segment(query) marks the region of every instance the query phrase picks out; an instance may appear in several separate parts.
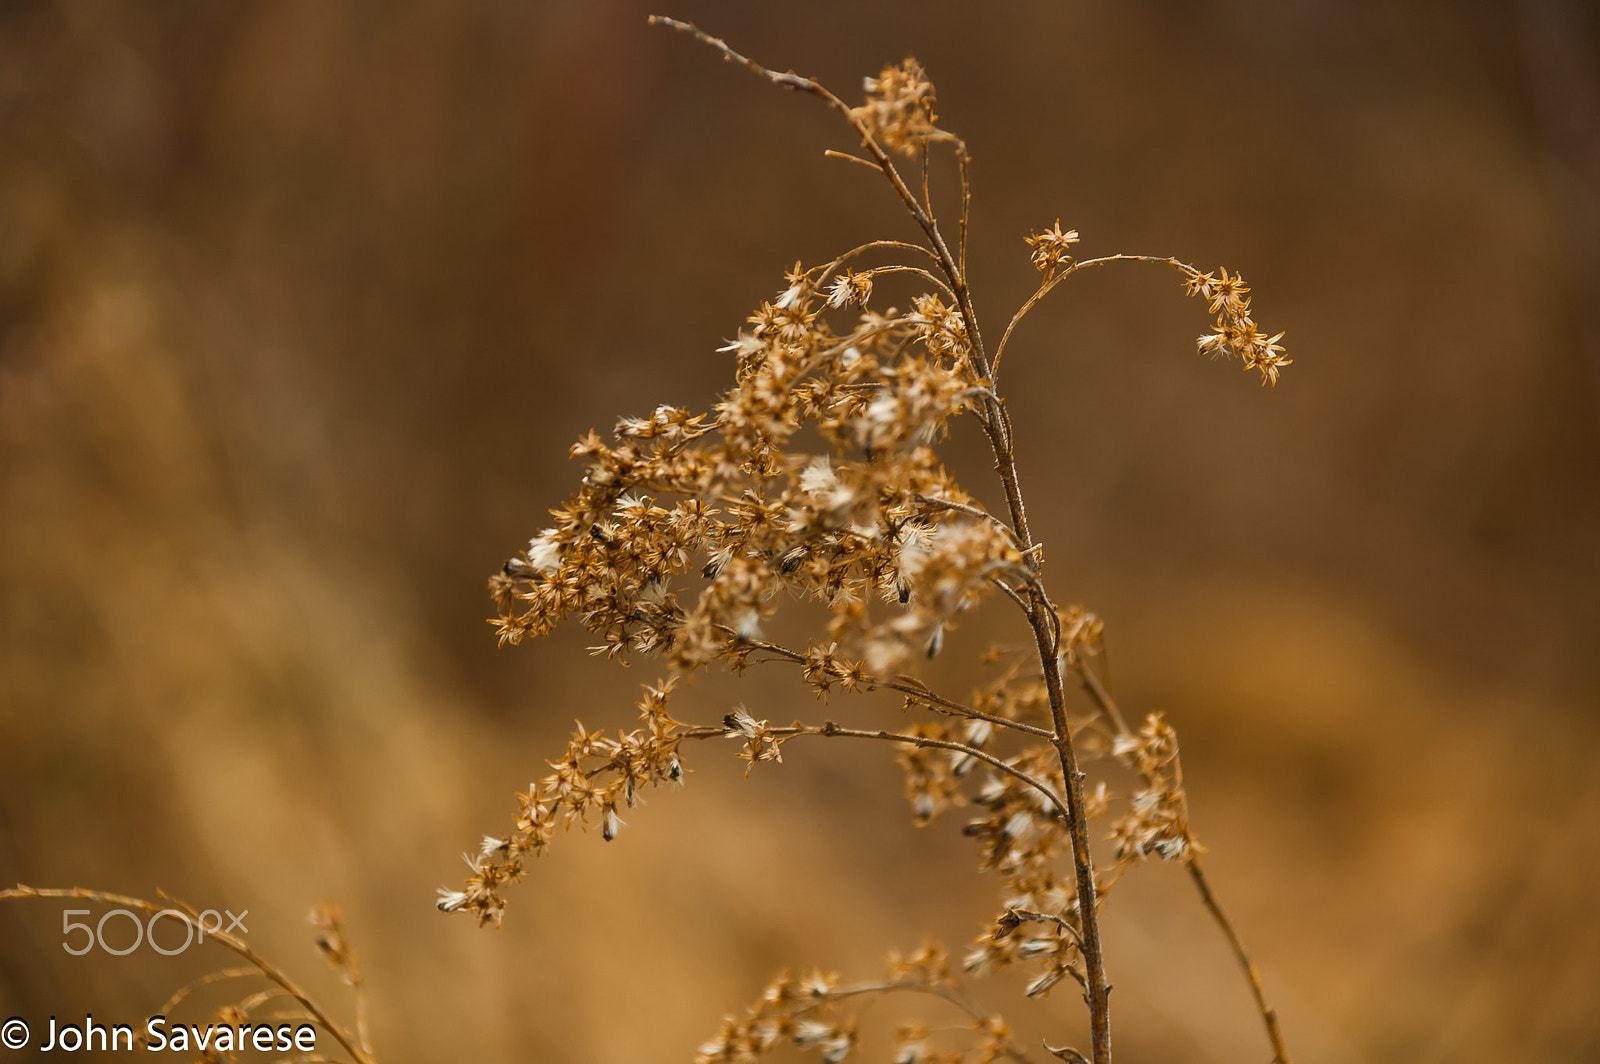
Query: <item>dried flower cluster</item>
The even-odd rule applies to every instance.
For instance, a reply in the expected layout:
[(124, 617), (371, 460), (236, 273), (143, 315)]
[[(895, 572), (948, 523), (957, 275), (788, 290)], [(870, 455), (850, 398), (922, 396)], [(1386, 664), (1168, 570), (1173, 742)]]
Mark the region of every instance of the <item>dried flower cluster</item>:
[(907, 58), (898, 66), (885, 67), (880, 76), (863, 79), (867, 99), (864, 104), (852, 110), (852, 114), (877, 142), (887, 149), (909, 156), (915, 155), (931, 140), (947, 135), (936, 128), (937, 117), (934, 111), (935, 92), (922, 67), (915, 59)]
[(850, 1006), (896, 993), (922, 995), (944, 1000), (964, 1016), (958, 1024), (931, 1031), (921, 1023), (902, 1023), (894, 1033), (892, 1064), (988, 1064), (1004, 1058), (1023, 1062), (1028, 1059), (1001, 1017), (986, 1013), (963, 994), (950, 974), (947, 955), (937, 944), (928, 943), (910, 955), (890, 954), (886, 980), (841, 987), (837, 974), (814, 971), (798, 979), (787, 972), (780, 973), (742, 1017), (727, 1015), (716, 1035), (701, 1046), (694, 1064), (749, 1064), (784, 1044), (815, 1052), (825, 1064), (838, 1064), (856, 1048), (861, 1017)]
[(1048, 273), (1071, 266), (1074, 258), (1070, 250), (1071, 246), (1079, 242), (1079, 235), (1076, 230), (1062, 231), (1059, 218), (1050, 229), (1032, 234), (1025, 241), (1032, 250), (1031, 262), (1038, 270)]
[(613, 840), (623, 825), (618, 809), (636, 805), (640, 789), (662, 783), (681, 784), (684, 772), (676, 751), (683, 737), (680, 724), (666, 713), (666, 703), (675, 681), (667, 680), (656, 686), (645, 685), (644, 696), (637, 704), (644, 727), (608, 739), (602, 731), (590, 732), (579, 723), (563, 759), (551, 763), (554, 772), (518, 796), (520, 806), (512, 831), (504, 837), (484, 836), (479, 853), (465, 857), (473, 873), (465, 891), (442, 890), (437, 905), (442, 911), (470, 910), (482, 920), (500, 921), (505, 902), (496, 888), (524, 874), (526, 857), (541, 854), (552, 838), (558, 823), (565, 828), (598, 820), (604, 840)]
[[(544, 635), (570, 617), (595, 636), (594, 653), (622, 662), (650, 659), (665, 675), (638, 703), (641, 726), (613, 737), (579, 726), (552, 772), (520, 795), (512, 831), (483, 840), (463, 889), (440, 891), (439, 907), (498, 925), (505, 913), (504, 891), (562, 828), (596, 823), (609, 841), (644, 787), (683, 782), (682, 744), (721, 737), (734, 742), (747, 767), (782, 761), (782, 744), (800, 737), (864, 739), (897, 744), (914, 820), (924, 824), (960, 807), (981, 868), (999, 876), (1002, 901), (960, 964), (975, 977), (1015, 964), (1027, 965), (1029, 998), (1068, 980), (1084, 993), (1095, 1064), (1110, 1061), (1109, 988), (1099, 934), (1099, 900), (1131, 864), (1148, 857), (1183, 863), (1247, 968), (1278, 1060), (1288, 1060), (1250, 964), (1203, 878), (1188, 819), (1174, 731), (1156, 714), (1132, 732), (1094, 669), (1104, 625), (1083, 606), (1058, 605), (1044, 586), (1042, 552), (1026, 522), (1008, 412), (995, 387), (1002, 354), (1021, 318), (1064, 279), (1085, 267), (1132, 259), (1172, 266), (1218, 318), (1201, 352), (1233, 354), (1273, 384), (1288, 360), (1252, 320), (1246, 288), (1236, 275), (1203, 273), (1175, 259), (1126, 255), (1076, 259), (1079, 234), (1055, 224), (1026, 238), (1041, 283), (988, 352), (965, 283), (966, 147), (936, 124), (933, 85), (911, 59), (868, 80), (866, 103), (852, 108), (811, 80), (762, 68), (689, 26), (667, 20), (770, 82), (824, 100), (860, 138), (860, 155), (842, 156), (880, 172), (921, 229), (922, 241), (872, 240), (818, 265), (797, 263), (722, 350), (735, 361), (734, 385), (704, 414), (668, 406), (617, 422), (609, 440), (591, 432), (571, 449), (585, 467), (578, 489), (490, 584), (502, 644)], [(999, 1020), (968, 1002), (936, 946), (894, 961), (888, 982), (841, 989), (832, 976), (780, 977), (742, 1018), (729, 1018), (698, 1060), (751, 1062), (781, 1044), (813, 1050), (831, 1064), (855, 1050), (857, 1026), (845, 1000), (903, 989), (935, 994), (964, 1010), (980, 1061), (1024, 1056)], [(917, 720), (898, 732), (833, 722), (775, 725), (743, 706), (718, 708), (703, 725), (680, 724), (665, 708), (679, 678), (715, 665), (736, 673), (767, 662), (787, 665), (816, 696), (894, 691)], [(931, 689), (916, 673), (971, 611), (997, 594), (1017, 609), (1029, 646), (986, 655), (995, 671), (962, 701)], [(993, 513), (952, 479), (935, 450), (954, 417), (973, 418), (990, 444), (1007, 507)], [(939, 228), (928, 192), (929, 146), (948, 145), (960, 165), (963, 211), (954, 249)], [(773, 616), (794, 600), (816, 603), (823, 618), (808, 641), (779, 641)], [(971, 1058), (971, 1050), (932, 1049), (928, 1032), (910, 1025), (896, 1042), (896, 1064)], [(920, 195), (901, 173), (895, 154), (920, 161)], [(1096, 759), (1108, 768), (1089, 790), (1082, 766)], [(897, 307), (880, 295), (885, 284), (905, 294)], [(1088, 698), (1069, 707), (1070, 683)]]
[(1186, 283), (1187, 292), (1208, 300), (1210, 310), (1218, 315), (1212, 332), (1199, 338), (1197, 342), (1200, 352), (1214, 356), (1231, 355), (1240, 359), (1246, 369), (1256, 369), (1261, 373), (1263, 382), (1275, 385), (1282, 367), (1289, 365), (1292, 360), (1283, 357), (1282, 332), (1270, 336), (1258, 327), (1250, 315), (1249, 288), (1237, 274), (1230, 276), (1224, 267), (1216, 277), (1209, 273), (1191, 275)]
[(1114, 748), (1117, 754), (1129, 759), (1145, 786), (1130, 797), (1128, 812), (1114, 824), (1112, 835), (1119, 864), (1125, 865), (1142, 858), (1155, 855), (1167, 860), (1182, 859), (1196, 844), (1188, 829), (1186, 799), (1182, 787), (1176, 733), (1158, 714), (1151, 714), (1138, 734), (1118, 736)]

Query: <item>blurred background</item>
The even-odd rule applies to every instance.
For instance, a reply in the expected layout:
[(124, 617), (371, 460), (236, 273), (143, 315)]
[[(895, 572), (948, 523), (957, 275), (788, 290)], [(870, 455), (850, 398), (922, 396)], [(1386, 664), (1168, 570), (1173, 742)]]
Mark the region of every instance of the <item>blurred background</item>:
[[(782, 768), (752, 774), (719, 747), (692, 751), (690, 786), (635, 810), (619, 841), (565, 837), (519, 889), (498, 933), (432, 911), (433, 889), (465, 877), (458, 853), (509, 824), (514, 800), (572, 727), (626, 725), (649, 662), (625, 671), (586, 656), (582, 632), (498, 651), (483, 583), (572, 488), (569, 442), (666, 401), (706, 410), (731, 376), (718, 347), (791, 265), (911, 228), (872, 174), (822, 157), (852, 140), (814, 101), (780, 93), (662, 28), (635, 2), (11, 2), (0, 20), (0, 883), (93, 887), (249, 912), (250, 940), (348, 1018), (348, 999), (313, 949), (305, 912), (319, 899), (342, 903), (368, 981), (380, 1059), (682, 1059), (784, 964), (875, 975), (885, 951), (936, 933), (959, 950), (996, 905), (954, 823), (912, 828), (886, 751), (790, 746)], [(1192, 350), (1210, 320), (1163, 269), (1092, 270), (1030, 318), (1005, 361), (1023, 477), (1057, 594), (1105, 616), (1116, 691), (1129, 711), (1164, 710), (1184, 738), (1186, 776), (1211, 875), (1256, 956), (1300, 1062), (1586, 1061), (1600, 1058), (1600, 719), (1600, 19), (1584, 0), (895, 3), (775, 5), (680, 0), (674, 9), (767, 64), (816, 76), (854, 101), (863, 75), (914, 53), (939, 85), (941, 118), (974, 152), (973, 282), (992, 333), (1036, 281), (1021, 237), (1060, 218), (1089, 254), (1142, 251), (1241, 270), (1296, 361), (1275, 391)], [(1130, 876), (1107, 906), (1118, 1051), (1126, 1060), (1268, 1060), (1244, 984), (1179, 869), (1154, 865)], [(139, 1019), (221, 956), (70, 957), (60, 949), (60, 902), (0, 906), (0, 1015)], [(678, 715), (714, 721), (737, 699), (771, 717), (898, 721), (893, 700), (812, 704), (774, 676), (689, 690)], [(1002, 979), (979, 989), (1028, 1039), (1087, 1040), (1071, 993), (1030, 1005)], [(985, 464), (959, 432), (951, 460), (981, 495)]]

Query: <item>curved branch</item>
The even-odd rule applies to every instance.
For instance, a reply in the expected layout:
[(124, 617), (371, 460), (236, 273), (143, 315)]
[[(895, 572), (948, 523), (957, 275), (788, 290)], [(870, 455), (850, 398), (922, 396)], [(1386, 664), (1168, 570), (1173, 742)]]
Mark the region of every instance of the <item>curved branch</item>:
[(177, 1005), (195, 991), (205, 986), (230, 979), (259, 976), (261, 972), (256, 967), (248, 968), (231, 968), (205, 974), (182, 986), (170, 996), (156, 1012), (161, 1015), (170, 1015)]
[[(1222, 931), (1247, 979), (1274, 1053), (1274, 1064), (1290, 1064), (1276, 1012), (1267, 1001), (1259, 973), (1248, 954), (1234, 925), (1222, 908), (1200, 866), (1196, 846), (1190, 846), (1184, 861), (1205, 908)], [(1132, 735), (1115, 701), (1099, 678), (1081, 659), (1074, 656), (1069, 659), (1085, 691), (1112, 722), (1120, 736)], [(1180, 775), (1178, 791), (1183, 794)]]
[(1081, 951), (1083, 947), (1083, 940), (1077, 928), (1064, 918), (1058, 915), (1017, 908), (1010, 908), (1006, 911), (1022, 920), (1052, 924), (1066, 931), (1074, 940)]
[(939, 508), (950, 511), (962, 513), (989, 521), (1004, 532), (1020, 552), (1024, 545), (1020, 543), (1017, 533), (1001, 519), (979, 507), (950, 500), (935, 498), (918, 493), (913, 497), (920, 505)]
[(1066, 278), (1081, 269), (1121, 261), (1136, 261), (1169, 265), (1190, 276), (1196, 275), (1201, 271), (1175, 258), (1141, 255), (1116, 254), (1087, 260), (1077, 261), (1063, 270), (1049, 273), (1039, 287), (1015, 313), (1003, 333), (992, 362), (992, 374), (997, 377), (1000, 362), (1012, 333), (1021, 320), (1050, 292)]
[(901, 272), (912, 272), (921, 275), (953, 297), (954, 293), (950, 289), (948, 283), (924, 268), (902, 264), (869, 268), (865, 273), (872, 275)]
[(1244, 971), (1274, 1053), (1274, 1064), (1291, 1064), (1283, 1039), (1276, 1011), (1267, 1001), (1261, 979), (1236, 930), (1216, 899), (1199, 864), (1197, 855), (1191, 847), (1185, 862), (1191, 877), (1200, 893), (1203, 903), (1227, 938), (1237, 960)]
[(1074, 670), (1083, 688), (1112, 723), (1118, 735), (1124, 736), (1132, 734), (1115, 701), (1100, 679), (1076, 654), (1071, 654), (1067, 660)]
[[(221, 930), (205, 932), (209, 937), (246, 960), (298, 1002), (318, 1023), (333, 1036), (357, 1064), (373, 1064), (372, 1057), (319, 1007), (284, 973), (238, 938)], [(169, 905), (161, 906), (139, 898), (80, 888), (35, 888), (20, 884), (14, 888), (0, 890), (0, 900), (16, 898), (58, 898), (86, 900), (106, 904), (135, 908), (153, 915), (164, 911), (177, 913), (187, 922), (198, 929), (201, 925), (199, 916), (190, 905), (176, 899), (168, 899)]]
[[(975, 1021), (982, 1023), (989, 1021), (990, 1016), (976, 1001), (965, 994), (955, 985), (898, 981), (897, 982), (863, 983), (828, 991), (821, 1000), (834, 1001), (867, 994), (901, 992), (924, 993), (941, 999), (959, 1008)], [(1030, 1064), (1030, 1059), (1024, 1049), (1012, 1039), (1006, 1038), (999, 1043), (1003, 1053), (1022, 1064)]]
[(718, 51), (724, 58), (781, 87), (815, 96), (842, 115), (863, 140), (863, 145), (932, 244), (942, 268), (950, 278), (973, 344), (975, 361), (983, 375), (988, 376), (988, 368), (963, 272), (939, 231), (935, 217), (918, 200), (887, 153), (853, 110), (829, 90), (814, 80), (789, 72), (781, 73), (767, 68), (732, 49), (726, 42), (688, 23), (668, 17), (652, 15), (648, 21), (686, 34)]
[[(936, 254), (925, 246), (907, 241), (880, 239), (867, 242), (839, 255), (833, 260), (808, 272), (821, 271), (815, 283), (820, 286), (836, 268), (845, 262), (869, 251), (888, 248), (917, 251), (937, 263), (938, 259)], [(855, 160), (876, 169), (876, 165), (842, 153), (835, 152), (831, 154)]]
[[(924, 702), (931, 708), (944, 711), (950, 714), (981, 720), (1041, 738), (1051, 738), (1052, 732), (1023, 722), (990, 714), (937, 694), (923, 682), (910, 677), (890, 679), (863, 673), (861, 682), (864, 686), (895, 691)], [(774, 659), (799, 664), (807, 663), (806, 655), (783, 645), (761, 640), (737, 639), (742, 645), (774, 654)], [(734, 630), (725, 625), (716, 625), (717, 629), (737, 640)]]
[[(925, 748), (935, 748), (959, 752), (977, 759), (1031, 787), (1047, 798), (1066, 824), (1071, 822), (1069, 806), (1047, 783), (1025, 772), (995, 755), (963, 743), (887, 731), (845, 728), (828, 719), (820, 725), (797, 724), (766, 729), (772, 737), (785, 740), (802, 736), (838, 737), (877, 740)], [(708, 739), (728, 735), (727, 728), (720, 726), (698, 726), (677, 733), (684, 739)]]

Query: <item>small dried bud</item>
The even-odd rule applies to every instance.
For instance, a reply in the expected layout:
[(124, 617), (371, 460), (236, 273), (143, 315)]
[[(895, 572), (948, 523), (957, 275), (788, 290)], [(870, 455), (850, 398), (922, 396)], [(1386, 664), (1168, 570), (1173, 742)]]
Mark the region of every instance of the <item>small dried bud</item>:
[(1076, 230), (1062, 232), (1058, 218), (1051, 229), (1035, 233), (1026, 238), (1026, 242), (1032, 250), (1032, 263), (1043, 273), (1072, 264), (1073, 258), (1069, 248), (1080, 240)]
[(732, 548), (725, 548), (714, 553), (702, 568), (702, 576), (707, 579), (712, 579), (716, 577), (731, 558), (732, 554)]
[(828, 304), (832, 309), (838, 309), (848, 305), (865, 306), (870, 297), (873, 285), (872, 276), (869, 272), (853, 272), (847, 271), (834, 281), (829, 293)]
[(309, 921), (317, 928), (316, 945), (332, 964), (338, 967), (347, 967), (350, 961), (350, 956), (342, 925), (342, 911), (337, 907), (322, 902), (313, 907), (309, 915)]
[(897, 67), (885, 67), (878, 77), (865, 79), (864, 86), (868, 99), (862, 106), (853, 109), (852, 113), (885, 148), (910, 156), (915, 155), (925, 141), (942, 134), (935, 128), (934, 87), (926, 78), (923, 68), (914, 59), (908, 58)]
[(1027, 985), (1025, 995), (1029, 998), (1037, 998), (1045, 995), (1063, 976), (1064, 970), (1058, 967), (1051, 967)]
[(527, 579), (536, 575), (540, 570), (523, 558), (511, 558), (504, 563), (502, 572), (507, 576), (517, 579)]

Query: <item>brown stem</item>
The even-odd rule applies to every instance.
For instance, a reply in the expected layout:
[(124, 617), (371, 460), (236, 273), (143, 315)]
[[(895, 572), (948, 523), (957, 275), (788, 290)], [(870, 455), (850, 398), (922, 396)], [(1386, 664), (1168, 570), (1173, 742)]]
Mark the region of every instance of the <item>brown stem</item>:
[(156, 1012), (160, 1015), (170, 1015), (182, 1001), (195, 991), (209, 985), (231, 979), (260, 976), (260, 971), (254, 967), (225, 969), (200, 976), (181, 987), (170, 996)]
[(1290, 1064), (1290, 1059), (1283, 1040), (1276, 1010), (1268, 1004), (1258, 971), (1246, 951), (1236, 930), (1217, 900), (1199, 864), (1198, 857), (1191, 847), (1186, 863), (1189, 872), (1198, 889), (1205, 906), (1227, 938), (1236, 958), (1248, 980), (1274, 1054), (1274, 1064)]
[(963, 270), (948, 248), (935, 219), (906, 183), (888, 154), (850, 107), (818, 82), (790, 72), (781, 73), (767, 68), (735, 51), (723, 41), (688, 23), (662, 16), (650, 16), (649, 23), (664, 25), (693, 37), (720, 52), (724, 58), (781, 87), (815, 96), (840, 113), (863, 140), (863, 144), (932, 245), (942, 268), (950, 278), (957, 303), (968, 328), (975, 362), (981, 374), (987, 377), (989, 372)]
[[(989, 1020), (989, 1015), (978, 1002), (963, 993), (957, 986), (944, 984), (930, 984), (917, 982), (897, 981), (897, 982), (863, 983), (828, 991), (823, 1000), (835, 1001), (865, 994), (885, 994), (893, 992), (905, 992), (922, 993), (937, 997), (966, 1012), (971, 1019), (980, 1023)], [(1031, 1059), (1020, 1045), (1009, 1037), (999, 1043), (1002, 1053), (1023, 1064), (1031, 1064)]]
[(962, 203), (958, 235), (958, 262), (962, 275), (966, 275), (968, 235), (970, 223), (971, 187), (969, 171), (970, 159), (965, 144), (958, 139), (955, 148), (959, 166)]
[[(949, 714), (984, 721), (1041, 738), (1049, 738), (1051, 733), (1044, 729), (1016, 720), (981, 711), (938, 694), (921, 681), (913, 677), (885, 678), (863, 673), (861, 682), (864, 687), (892, 690), (922, 701), (929, 708)], [(797, 664), (805, 664), (806, 655), (782, 645), (762, 640), (742, 640), (744, 645), (772, 653), (782, 660)], [(719, 629), (733, 637), (733, 629), (718, 625)]]
[(1075, 941), (1082, 952), (1083, 941), (1078, 929), (1067, 920), (1059, 915), (1039, 912), (1025, 909), (1012, 908), (1007, 911), (1021, 920), (1052, 924), (1067, 932)]
[[(880, 239), (867, 242), (840, 255), (822, 268), (816, 283), (820, 285), (840, 265), (868, 251), (891, 248), (895, 249), (915, 251), (937, 262), (937, 256), (924, 246), (910, 242), (887, 239)], [(857, 161), (877, 171), (877, 165), (858, 158)], [(848, 158), (856, 159), (843, 153), (830, 153)]]
[[(1221, 907), (1199, 865), (1197, 848), (1192, 839), (1185, 862), (1206, 909), (1223, 932), (1248, 980), (1269, 1039), (1273, 1047), (1275, 1064), (1290, 1064), (1275, 1010), (1268, 1004), (1259, 975), (1234, 926)], [(1098, 677), (1080, 659), (1073, 657), (1071, 662), (1085, 690), (1112, 722), (1119, 735), (1131, 734), (1114, 700)], [(1177, 769), (1178, 776), (1177, 789), (1182, 795), (1181, 766)]]
[(893, 265), (887, 266), (872, 267), (863, 272), (875, 276), (881, 274), (886, 274), (900, 272), (910, 272), (918, 274), (948, 292), (948, 283), (925, 268), (908, 265)]
[(1070, 655), (1069, 660), (1083, 688), (1111, 722), (1118, 735), (1128, 735), (1132, 734), (1115, 701), (1097, 675), (1076, 655)]
[[(774, 737), (785, 739), (801, 736), (839, 737), (877, 740), (925, 748), (945, 749), (973, 757), (1033, 788), (1048, 800), (1064, 821), (1070, 824), (1070, 807), (1047, 783), (1017, 768), (1003, 759), (968, 744), (888, 731), (845, 728), (828, 719), (820, 725), (796, 725), (769, 728), (768, 733)], [(679, 734), (686, 739), (706, 739), (728, 735), (726, 727), (702, 726), (687, 729)]]
[[(1070, 833), (1084, 939), (1094, 1064), (1111, 1064), (1109, 996), (1095, 900), (1096, 892), (1084, 805), (1083, 774), (1079, 768), (1066, 715), (1064, 691), (1050, 627), (1048, 601), (1035, 584), (1030, 584), (1030, 619), (1050, 700), (1054, 733), (1050, 740), (1058, 753), (1067, 788), (1066, 815)], [(851, 108), (816, 81), (791, 73), (780, 73), (763, 67), (691, 24), (655, 15), (649, 20), (685, 33), (718, 50), (727, 59), (782, 87), (816, 96), (841, 114), (862, 138), (864, 149), (870, 154), (929, 241), (950, 284), (968, 333), (974, 366), (982, 378), (993, 380), (963, 269), (946, 244), (935, 219), (906, 184), (887, 152)], [(991, 393), (987, 400), (987, 415), (979, 419), (989, 440), (1016, 536), (1025, 552), (1033, 546), (1016, 468), (1011, 427), (1002, 402)], [(1026, 554), (1029, 567), (1037, 574), (1043, 566), (1040, 557)]]
[(1116, 254), (1088, 260), (1074, 262), (1065, 269), (1047, 274), (1037, 289), (1013, 316), (1003, 333), (993, 359), (992, 370), (996, 377), (1005, 350), (1013, 331), (1023, 318), (1051, 291), (1069, 276), (1081, 269), (1119, 261), (1134, 261), (1169, 265), (1190, 277), (1200, 273), (1195, 268), (1172, 257), (1122, 254)]
[(1085, 992), (1091, 1015), (1092, 1057), (1094, 1064), (1110, 1064), (1111, 1056), (1109, 999), (1110, 988), (1105, 970), (1103, 947), (1100, 938), (1096, 897), (1097, 889), (1089, 845), (1083, 786), (1084, 774), (1079, 768), (1067, 718), (1061, 672), (1053, 649), (1042, 596), (1035, 590), (1031, 593), (1035, 604), (1032, 626), (1048, 692), (1055, 731), (1051, 744), (1056, 748), (1066, 782), (1070, 834), (1078, 898), (1078, 908), (1082, 929), (1082, 947), (1088, 984)]
[(967, 514), (990, 522), (1015, 541), (1016, 536), (1011, 527), (1003, 521), (979, 507), (954, 501), (930, 497), (917, 492), (915, 499), (919, 505)]

